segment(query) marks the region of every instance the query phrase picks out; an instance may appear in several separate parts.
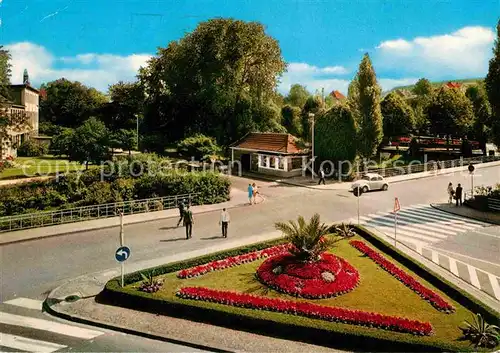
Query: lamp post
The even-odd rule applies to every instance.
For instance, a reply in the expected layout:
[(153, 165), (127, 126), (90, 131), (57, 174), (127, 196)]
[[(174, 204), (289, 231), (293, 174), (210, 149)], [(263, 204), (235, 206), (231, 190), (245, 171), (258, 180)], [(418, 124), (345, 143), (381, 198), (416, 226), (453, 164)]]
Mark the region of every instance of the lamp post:
[(309, 113), (309, 117), (312, 121), (312, 161), (312, 180), (314, 180), (314, 176), (315, 168), (314, 169), (315, 164), (315, 160), (314, 143), (314, 139), (315, 121), (315, 114), (313, 113)]
[(136, 141), (137, 149), (139, 152), (139, 119), (138, 114), (135, 114), (136, 120)]

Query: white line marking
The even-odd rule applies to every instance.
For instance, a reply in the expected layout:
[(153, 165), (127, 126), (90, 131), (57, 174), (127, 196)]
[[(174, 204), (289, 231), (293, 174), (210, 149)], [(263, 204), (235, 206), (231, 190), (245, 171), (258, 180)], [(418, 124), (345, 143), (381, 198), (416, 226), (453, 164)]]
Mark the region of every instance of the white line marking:
[(480, 262), (486, 263), (493, 266), (500, 267), (500, 264), (491, 262), (490, 261), (482, 260), (478, 258), (476, 258), (459, 253), (443, 249), (432, 246), (429, 246), (441, 253), (442, 252), (450, 253), (451, 254), (466, 258)]
[(416, 249), (417, 253), (420, 253), (418, 254), (423, 255), (423, 249), (422, 244), (414, 244), (416, 245)]
[(472, 219), (465, 217), (453, 214), (432, 208), (433, 207), (414, 207), (416, 208), (412, 208), (426, 213), (434, 215), (444, 218), (453, 219), (466, 222), (466, 223), (473, 224), (475, 225), (485, 227), (483, 226), (488, 226), (492, 225), (490, 224)]
[(49, 342), (41, 341), (4, 333), (0, 333), (0, 345), (2, 346), (11, 348), (23, 351), (32, 352), (49, 353), (68, 347), (66, 346), (57, 344)]
[(36, 310), (42, 310), (43, 303), (42, 301), (25, 298), (19, 297), (21, 298), (17, 298), (7, 301), (5, 301), (4, 304), (7, 304), (26, 308)]
[(495, 296), (497, 300), (500, 300), (500, 286), (498, 282), (498, 277), (490, 273), (488, 273), (488, 275), (493, 291)]
[(475, 286), (476, 288), (481, 289), (481, 288), (478, 277), (476, 271), (475, 267), (472, 266), (467, 264), (467, 266), (471, 282), (471, 284)]
[(432, 261), (435, 263), (439, 265), (439, 260), (438, 253), (432, 250), (431, 251), (432, 257)]
[(499, 238), (500, 240), (500, 236), (492, 234), (484, 233), (486, 232), (477, 231), (473, 231), (471, 232), (475, 233), (488, 236), (496, 238)]
[(21, 316), (2, 312), (0, 316), (0, 323), (10, 325), (26, 327), (46, 331), (57, 333), (63, 335), (86, 339), (91, 339), (103, 334), (103, 332), (91, 330), (74, 326), (64, 324), (52, 321), (44, 320), (25, 316)]
[(449, 260), (450, 270), (455, 276), (460, 277), (459, 274), (456, 260), (452, 258), (448, 257)]

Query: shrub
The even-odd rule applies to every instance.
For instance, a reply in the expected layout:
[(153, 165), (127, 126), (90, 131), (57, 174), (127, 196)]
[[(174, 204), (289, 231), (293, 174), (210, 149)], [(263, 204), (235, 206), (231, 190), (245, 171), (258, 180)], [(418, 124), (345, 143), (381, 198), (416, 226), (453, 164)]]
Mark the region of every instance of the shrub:
[(42, 156), (48, 154), (48, 149), (49, 151), (48, 145), (47, 143), (39, 141), (33, 139), (29, 139), (21, 144), (17, 151), (18, 155), (24, 157), (37, 157)]
[(112, 184), (108, 182), (103, 181), (99, 181), (92, 184), (85, 190), (85, 195), (83, 200), (79, 202), (79, 206), (88, 205), (94, 205), (112, 203), (116, 202), (115, 195), (112, 189)]
[(500, 329), (498, 326), (487, 323), (480, 314), (477, 314), (472, 323), (466, 320), (464, 323), (466, 327), (464, 328), (460, 327), (463, 335), (463, 339), (469, 340), (476, 348), (480, 347), (493, 348), (499, 344), (500, 340)]
[(219, 155), (221, 149), (216, 143), (215, 139), (201, 134), (196, 134), (196, 135), (186, 138), (179, 143), (177, 147), (179, 153), (185, 158), (193, 157), (197, 160), (201, 160), (210, 159), (210, 157)]
[(8, 159), (4, 160), (0, 160), (0, 172), (1, 172), (6, 169), (15, 167), (14, 166), (14, 164), (11, 160), (7, 160)]

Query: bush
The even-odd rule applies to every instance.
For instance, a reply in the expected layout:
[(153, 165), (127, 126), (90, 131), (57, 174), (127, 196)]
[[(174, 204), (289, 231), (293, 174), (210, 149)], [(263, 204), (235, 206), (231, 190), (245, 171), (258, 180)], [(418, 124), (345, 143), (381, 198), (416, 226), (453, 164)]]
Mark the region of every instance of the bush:
[(29, 139), (21, 144), (17, 151), (18, 156), (25, 157), (39, 157), (48, 154), (49, 147), (48, 143), (39, 141), (33, 139)]
[(179, 143), (177, 147), (179, 153), (185, 158), (194, 157), (195, 160), (201, 160), (210, 159), (210, 157), (218, 155), (221, 151), (221, 149), (216, 143), (215, 139), (201, 134), (196, 134), (196, 135), (186, 138)]
[(6, 169), (15, 167), (14, 166), (14, 163), (12, 161), (8, 160), (0, 160), (0, 172), (1, 172)]

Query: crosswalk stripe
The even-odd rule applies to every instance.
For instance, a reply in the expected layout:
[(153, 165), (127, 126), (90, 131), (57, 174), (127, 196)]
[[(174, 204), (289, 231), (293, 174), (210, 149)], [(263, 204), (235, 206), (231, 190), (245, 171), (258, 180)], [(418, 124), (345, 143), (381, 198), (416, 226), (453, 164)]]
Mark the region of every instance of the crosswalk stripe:
[(103, 334), (103, 332), (91, 330), (87, 329), (51, 321), (6, 313), (2, 312), (0, 316), (0, 323), (11, 325), (24, 327), (57, 333), (63, 335), (86, 339), (91, 339)]
[(50, 353), (68, 347), (66, 346), (57, 344), (49, 342), (41, 341), (10, 334), (2, 333), (0, 331), (0, 346), (6, 347), (23, 351), (31, 352)]
[[(371, 225), (380, 229), (383, 229), (386, 234), (393, 235), (394, 231), (394, 223), (375, 220), (371, 219), (365, 224), (370, 225)], [(415, 232), (408, 232), (406, 231), (406, 227), (401, 227), (398, 225), (397, 229), (397, 233), (405, 234), (414, 237), (432, 242), (435, 242), (437, 239), (423, 235), (421, 235)], [(412, 230), (411, 227), (410, 230)]]
[(21, 298), (17, 298), (7, 301), (3, 303), (6, 304), (37, 310), (42, 310), (43, 303), (42, 301), (26, 298), (25, 298), (19, 297)]
[(456, 260), (450, 257), (448, 257), (450, 268), (450, 270), (455, 276), (460, 277), (459, 274)]
[[(450, 235), (454, 235), (457, 233), (456, 229), (448, 230), (449, 227), (445, 225), (443, 227), (436, 229), (435, 224), (437, 223), (428, 223), (429, 219), (427, 218), (404, 213), (398, 216), (398, 222), (401, 218), (402, 219), (406, 222), (411, 224), (413, 226), (420, 227), (444, 234)], [(419, 223), (423, 221), (426, 221), (426, 223)], [(446, 228), (446, 230), (444, 229), (442, 228)]]
[(476, 226), (464, 224), (464, 221), (450, 220), (446, 220), (437, 216), (424, 215), (413, 210), (406, 210), (402, 212), (410, 213), (414, 217), (425, 220), (429, 223), (434, 224), (439, 224), (444, 226), (450, 229), (454, 229), (458, 232), (476, 229)]
[[(412, 240), (413, 242), (417, 241), (421, 243), (430, 242), (428, 241), (435, 242), (435, 239), (414, 233), (409, 232), (405, 230), (401, 230), (398, 226), (397, 230), (396, 235), (400, 240), (400, 235), (405, 235), (408, 240)], [(392, 238), (394, 238), (394, 228), (389, 227), (385, 226), (375, 226), (380, 229), (385, 233)]]
[(481, 289), (481, 288), (477, 274), (475, 268), (472, 266), (467, 264), (468, 272), (470, 277), (471, 283), (471, 284), (475, 286), (476, 288)]
[[(399, 218), (398, 221), (397, 228), (400, 229), (407, 230), (411, 230), (415, 233), (421, 234), (425, 236), (430, 236), (429, 240), (430, 239), (432, 240), (435, 238), (446, 239), (447, 237), (446, 235), (436, 234), (431, 232), (427, 230), (415, 229), (414, 228), (412, 224), (408, 225), (407, 226), (405, 222), (400, 222)], [(373, 219), (369, 222), (375, 223), (379, 223), (386, 224), (390, 226), (394, 226), (394, 221), (379, 219), (375, 218), (377, 219)]]
[(459, 221), (460, 222), (464, 222), (472, 226), (479, 227), (489, 226), (488, 225), (488, 224), (471, 219), (459, 216), (453, 215), (450, 214), (442, 211), (436, 210), (432, 208), (431, 209), (427, 208), (422, 208), (414, 207), (416, 208), (412, 208), (412, 210), (417, 210), (420, 212), (433, 216), (446, 219)]
[[(447, 232), (447, 235), (441, 234), (437, 234), (435, 227), (429, 225), (417, 224), (410, 221), (403, 217), (398, 216), (397, 221), (399, 227), (404, 227), (412, 229), (416, 227), (417, 228), (424, 228), (422, 229), (415, 229), (416, 232), (444, 239), (448, 237), (448, 235), (454, 235), (457, 233)], [(379, 220), (379, 219), (387, 223), (394, 224), (394, 218), (385, 220), (385, 217), (375, 217), (372, 221)]]
[(493, 291), (495, 296), (497, 300), (500, 300), (500, 285), (499, 285), (497, 277), (490, 273), (488, 273), (488, 275)]
[(435, 263), (439, 265), (439, 260), (438, 253), (432, 250), (431, 251), (432, 257), (432, 261)]

